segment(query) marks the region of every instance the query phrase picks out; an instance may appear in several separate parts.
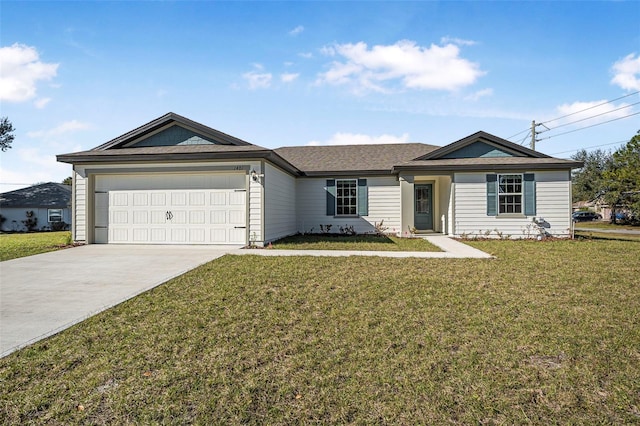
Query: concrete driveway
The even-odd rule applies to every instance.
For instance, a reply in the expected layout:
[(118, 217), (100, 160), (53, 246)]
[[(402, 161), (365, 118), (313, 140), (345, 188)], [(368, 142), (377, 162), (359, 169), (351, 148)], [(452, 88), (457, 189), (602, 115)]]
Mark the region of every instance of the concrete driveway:
[(0, 358), (22, 347), (54, 334), (72, 325), (141, 293), (222, 255), (239, 250), (241, 246), (173, 246), (87, 245), (23, 258), (0, 262)]

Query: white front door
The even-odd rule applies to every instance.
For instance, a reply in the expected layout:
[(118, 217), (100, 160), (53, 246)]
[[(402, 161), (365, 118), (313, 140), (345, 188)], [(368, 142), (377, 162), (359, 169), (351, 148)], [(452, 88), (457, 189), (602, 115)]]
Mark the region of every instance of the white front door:
[(208, 190), (118, 190), (108, 191), (108, 243), (147, 244), (246, 244), (246, 191), (238, 189), (224, 189)]

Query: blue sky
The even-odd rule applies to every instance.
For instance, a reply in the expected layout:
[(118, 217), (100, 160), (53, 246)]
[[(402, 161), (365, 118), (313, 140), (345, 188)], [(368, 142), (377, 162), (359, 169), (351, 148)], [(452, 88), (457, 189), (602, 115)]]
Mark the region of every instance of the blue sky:
[[(640, 48), (640, 2), (123, 2), (0, 2), (0, 115), (9, 117), (16, 129), (13, 148), (0, 154), (0, 192), (44, 181), (60, 181), (71, 174), (70, 166), (54, 162), (57, 154), (89, 149), (171, 111), (269, 149), (287, 145), (420, 142), (444, 145), (481, 130), (521, 143), (532, 120), (545, 123), (552, 130), (539, 135), (538, 151), (567, 158), (580, 148), (603, 145), (602, 149), (615, 149), (640, 130), (640, 115), (622, 118), (640, 112)], [(568, 114), (574, 114), (561, 120), (549, 121)]]

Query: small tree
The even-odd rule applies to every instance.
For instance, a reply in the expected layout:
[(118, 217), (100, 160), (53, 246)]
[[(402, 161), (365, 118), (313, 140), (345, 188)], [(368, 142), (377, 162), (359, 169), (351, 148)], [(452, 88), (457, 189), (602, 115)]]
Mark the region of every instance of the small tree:
[(26, 227), (28, 232), (35, 231), (37, 228), (37, 223), (38, 221), (36, 216), (35, 215), (34, 211), (26, 211), (26, 215), (27, 219), (22, 221), (22, 222), (25, 226)]
[(0, 150), (3, 152), (7, 151), (10, 148), (14, 138), (13, 132), (15, 131), (12, 124), (7, 117), (2, 117), (0, 120)]
[(64, 185), (72, 186), (72, 184), (73, 180), (71, 176), (70, 176), (66, 178), (61, 182)]
[(572, 186), (573, 202), (580, 201), (588, 201), (593, 200), (603, 193), (603, 173), (607, 168), (611, 160), (611, 154), (600, 149), (590, 152), (582, 149), (570, 158), (584, 163), (583, 167), (573, 172), (572, 179)]

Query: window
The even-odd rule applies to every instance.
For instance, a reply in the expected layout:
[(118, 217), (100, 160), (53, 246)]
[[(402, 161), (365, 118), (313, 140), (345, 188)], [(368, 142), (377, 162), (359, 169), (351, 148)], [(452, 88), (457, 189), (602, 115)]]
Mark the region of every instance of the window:
[(54, 223), (57, 222), (62, 222), (63, 218), (62, 217), (62, 209), (48, 209), (48, 222)]
[(507, 175), (499, 175), (498, 180), (498, 188), (499, 196), (498, 198), (499, 214), (507, 214), (512, 213), (521, 214), (523, 211), (522, 207), (523, 189), (523, 180), (521, 174), (509, 174)]
[(326, 180), (326, 216), (368, 216), (368, 190), (366, 177), (357, 179), (341, 179), (343, 180), (330, 179)]
[(336, 180), (336, 215), (357, 215), (357, 180)]

